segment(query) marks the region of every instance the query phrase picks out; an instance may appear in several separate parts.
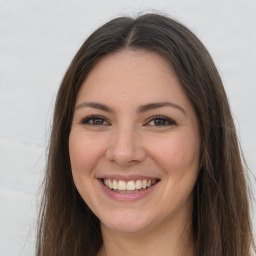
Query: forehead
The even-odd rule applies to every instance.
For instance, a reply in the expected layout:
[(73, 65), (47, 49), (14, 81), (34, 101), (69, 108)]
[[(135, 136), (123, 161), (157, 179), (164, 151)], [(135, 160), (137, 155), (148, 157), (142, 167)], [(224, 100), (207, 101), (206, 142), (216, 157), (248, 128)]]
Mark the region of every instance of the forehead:
[(174, 72), (172, 67), (165, 58), (154, 52), (149, 51), (145, 50), (135, 50), (127, 49), (112, 53), (102, 58), (92, 69), (89, 73), (85, 81), (86, 83), (88, 80), (91, 82), (95, 79), (101, 79), (112, 80), (116, 81), (118, 79), (130, 79), (134, 78), (135, 81), (142, 80), (140, 81), (146, 80), (147, 77), (150, 76), (150, 78), (158, 78), (159, 75), (167, 74), (170, 76), (176, 76), (175, 72)]
[(188, 100), (178, 79), (170, 63), (163, 57), (157, 53), (144, 50), (122, 50), (122, 51), (107, 55), (97, 63), (89, 73), (82, 85), (77, 98), (77, 103), (86, 100), (101, 101), (105, 102), (111, 99), (113, 104), (116, 103), (120, 104), (120, 98), (122, 103), (129, 102), (137, 102), (143, 104), (154, 101), (166, 101), (170, 100), (186, 104)]

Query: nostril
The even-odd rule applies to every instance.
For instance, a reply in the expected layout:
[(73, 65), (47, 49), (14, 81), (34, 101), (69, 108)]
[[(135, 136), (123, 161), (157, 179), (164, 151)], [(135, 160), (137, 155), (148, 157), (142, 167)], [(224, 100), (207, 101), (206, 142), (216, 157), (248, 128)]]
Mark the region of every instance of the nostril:
[(118, 150), (117, 148), (110, 148), (106, 151), (106, 155), (105, 155), (107, 159), (108, 160), (117, 164), (121, 166), (129, 166), (143, 161), (146, 157), (146, 153), (145, 153), (143, 148), (138, 148), (140, 147), (135, 148), (131, 148), (127, 147), (128, 148), (123, 148)]

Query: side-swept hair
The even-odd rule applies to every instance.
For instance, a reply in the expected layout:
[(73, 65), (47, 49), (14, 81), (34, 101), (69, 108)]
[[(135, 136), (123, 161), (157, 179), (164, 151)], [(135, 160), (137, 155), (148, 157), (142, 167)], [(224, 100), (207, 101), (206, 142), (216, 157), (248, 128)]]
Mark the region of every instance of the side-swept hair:
[(108, 54), (125, 49), (142, 49), (155, 52), (166, 58), (175, 71), (186, 94), (192, 103), (198, 117), (201, 139), (200, 172), (194, 191), (193, 225), (192, 229), (195, 243), (195, 256), (250, 256), (250, 249), (254, 248), (248, 201), (248, 190), (244, 173), (244, 165), (228, 101), (218, 72), (208, 52), (196, 36), (187, 28), (173, 19), (158, 14), (146, 14), (135, 19), (128, 17), (122, 17), (114, 19), (97, 29), (84, 43), (75, 56), (64, 77), (58, 92), (55, 108), (44, 185), (44, 193), (40, 212), (36, 256), (95, 256), (102, 243), (102, 239), (99, 220), (91, 211), (82, 199), (76, 189), (72, 178), (68, 144), (75, 103), (78, 92), (87, 75), (97, 62)]

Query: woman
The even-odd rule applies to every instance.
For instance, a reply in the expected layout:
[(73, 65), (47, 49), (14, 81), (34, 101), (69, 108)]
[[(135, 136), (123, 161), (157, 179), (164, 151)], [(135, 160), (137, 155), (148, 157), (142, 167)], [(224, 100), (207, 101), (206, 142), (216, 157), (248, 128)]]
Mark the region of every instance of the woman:
[(249, 215), (248, 194), (243, 165), (228, 101), (219, 75), (209, 54), (200, 41), (185, 27), (172, 19), (154, 14), (146, 14), (135, 19), (123, 17), (115, 19), (107, 23), (94, 32), (84, 43), (74, 58), (65, 75), (59, 90), (55, 107), (44, 194), (38, 231), (37, 255), (96, 255), (100, 256), (131, 255), (166, 255), (249, 256), (254, 246)]

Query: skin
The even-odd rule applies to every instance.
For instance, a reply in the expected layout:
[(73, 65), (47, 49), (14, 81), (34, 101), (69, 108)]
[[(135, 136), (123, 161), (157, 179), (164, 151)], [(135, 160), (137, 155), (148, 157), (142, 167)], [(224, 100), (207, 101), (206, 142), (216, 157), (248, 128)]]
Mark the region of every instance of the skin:
[[(191, 223), (193, 203), (193, 189), (198, 176), (199, 164), (200, 137), (197, 117), (191, 103), (184, 92), (180, 83), (174, 71), (166, 59), (155, 53), (147, 51), (127, 49), (107, 56), (100, 60), (90, 72), (83, 83), (78, 95), (69, 140), (69, 147), (72, 172), (75, 184), (81, 196), (90, 208), (100, 220), (103, 239), (103, 245), (98, 255), (141, 255), (145, 253), (149, 255), (193, 255), (193, 242), (191, 236)], [(105, 175), (120, 175), (126, 177), (130, 175), (140, 175), (154, 177), (160, 180), (149, 195), (135, 201), (121, 202), (112, 199), (103, 191), (98, 179)], [(157, 102), (169, 102), (177, 106), (170, 105), (139, 111), (140, 106)], [(86, 102), (96, 102), (111, 108), (111, 112), (92, 106), (86, 106)], [(96, 119), (81, 123), (87, 116), (100, 115), (97, 122)], [(173, 121), (166, 121), (156, 116), (163, 116)]]

